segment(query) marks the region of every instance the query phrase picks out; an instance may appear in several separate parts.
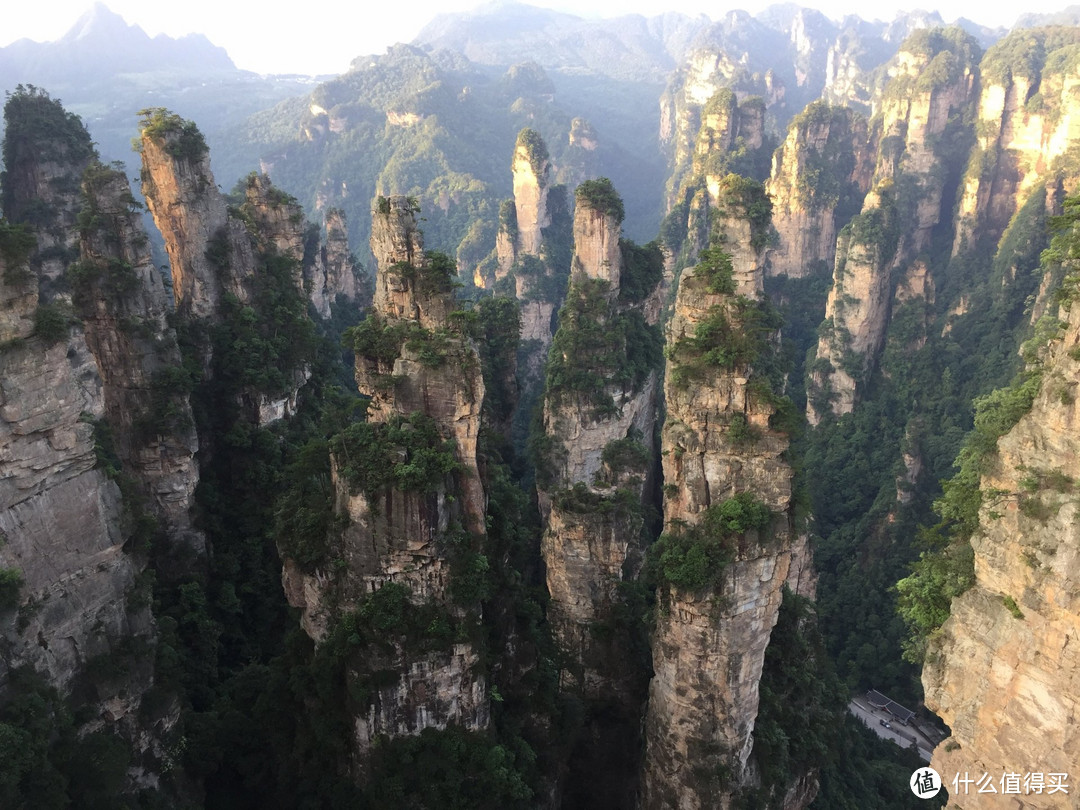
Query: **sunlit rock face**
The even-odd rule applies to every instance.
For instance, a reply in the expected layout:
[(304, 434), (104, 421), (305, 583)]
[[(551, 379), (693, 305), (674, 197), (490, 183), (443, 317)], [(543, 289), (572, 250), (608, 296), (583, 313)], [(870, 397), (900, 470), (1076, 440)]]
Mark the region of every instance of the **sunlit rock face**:
[(828, 272), (834, 264), (837, 230), (860, 204), (869, 186), (874, 154), (866, 120), (851, 110), (817, 102), (794, 119), (781, 146), (774, 155), (767, 189), (773, 203), (773, 225), (777, 235), (768, 252), (767, 275), (803, 278)]
[[(1075, 585), (1080, 568), (1077, 508), (1071, 482), (1080, 477), (1080, 443), (1077, 438), (1080, 411), (1071, 393), (1080, 379), (1080, 363), (1075, 359), (1080, 341), (1080, 314), (1074, 304), (1063, 338), (1047, 349), (1042, 387), (1030, 411), (998, 442), (998, 453), (980, 482), (983, 493), (1001, 493), (985, 499), (978, 528), (971, 540), (975, 555), (975, 585), (953, 601), (950, 616), (930, 644), (922, 676), (927, 704), (950, 726), (953, 735), (934, 750), (932, 766), (941, 773), (1071, 773), (1080, 757), (1080, 735), (1072, 719), (1080, 705), (1080, 659), (1074, 640), (1080, 631), (1080, 596)], [(1024, 794), (1024, 807), (1047, 808), (1068, 806), (1061, 794)], [(959, 799), (967, 807), (995, 807), (996, 803), (974, 793)]]
[(1074, 150), (1080, 133), (1080, 108), (1077, 98), (1080, 74), (1071, 56), (1078, 38), (1075, 29), (1059, 27), (1018, 31), (988, 49), (980, 65), (980, 86), (975, 127), (975, 144), (961, 187), (953, 254), (977, 247), (979, 239), (995, 245), (1026, 198), (1052, 175)]
[(877, 147), (871, 190), (863, 198), (861, 212), (838, 233), (832, 285), (808, 383), (807, 419), (815, 426), (828, 411), (838, 416), (852, 412), (862, 386), (876, 366), (889, 322), (894, 273), (903, 277), (928, 247), (935, 227), (951, 218), (952, 210), (946, 210), (949, 167), (956, 159), (949, 144), (968, 135), (976, 96), (978, 48), (973, 39), (956, 28), (933, 32), (921, 32), (908, 39), (888, 67), (889, 79), (878, 103), (880, 129), (871, 136)]
[(750, 761), (765, 651), (778, 615), (784, 585), (790, 579), (805, 592), (811, 591), (806, 538), (796, 538), (791, 519), (791, 468), (785, 458), (789, 438), (769, 425), (774, 408), (752, 383), (753, 369), (740, 361), (728, 366), (703, 365), (692, 343), (701, 325), (722, 318), (737, 330), (740, 324), (739, 299), (762, 289), (763, 249), (753, 243), (745, 209), (729, 201), (724, 207), (720, 244), (731, 257), (732, 292), (714, 292), (701, 267), (684, 269), (666, 336), (668, 362), (664, 390), (667, 412), (662, 431), (665, 532), (680, 532), (701, 522), (707, 510), (735, 496), (750, 494), (772, 513), (767, 524), (739, 535), (720, 580), (692, 589), (666, 582), (660, 586), (653, 644), (653, 669), (645, 726), (646, 749), (641, 798), (642, 808), (729, 808), (735, 794), (753, 779)]
[[(330, 456), (335, 513), (343, 528), (331, 542), (334, 565), (306, 571), (293, 560), (284, 561), (283, 584), (289, 603), (302, 609), (301, 624), (311, 637), (321, 642), (345, 613), (388, 584), (403, 587), (413, 605), (435, 605), (446, 617), (465, 621), (468, 607), (453, 600), (451, 546), (484, 534), (486, 499), (477, 463), (477, 442), (485, 390), (477, 350), (470, 340), (451, 331), (454, 303), (449, 278), (431, 281), (432, 267), (424, 249), (414, 207), (406, 197), (380, 198), (372, 217), (371, 249), (378, 262), (372, 318), (387, 328), (410, 328), (428, 335), (438, 332), (443, 359), (435, 364), (404, 338), (392, 356), (356, 354), (356, 382), (361, 393), (372, 398), (367, 413), (367, 423), (383, 426), (417, 414), (432, 421), (441, 440), (452, 442), (455, 469), (420, 491), (386, 484), (374, 492), (357, 488), (342, 471), (351, 461), (345, 453)], [(353, 718), (357, 753), (365, 757), (379, 736), (417, 735), (426, 728), (444, 728), (452, 724), (479, 731), (489, 723), (489, 703), (479, 655), (472, 643), (455, 643), (444, 649), (416, 651), (399, 638), (390, 642), (377, 660), (365, 662), (376, 670), (396, 673), (393, 684), (372, 689), (370, 699)]]

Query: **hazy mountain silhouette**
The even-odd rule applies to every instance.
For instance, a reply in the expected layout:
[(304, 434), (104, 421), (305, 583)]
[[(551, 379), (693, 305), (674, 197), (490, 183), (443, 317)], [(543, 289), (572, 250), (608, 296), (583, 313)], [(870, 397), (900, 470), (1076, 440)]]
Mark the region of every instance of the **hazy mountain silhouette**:
[(92, 82), (120, 73), (154, 70), (180, 71), (190, 74), (207, 74), (224, 71), (233, 73), (237, 69), (223, 48), (216, 46), (201, 34), (191, 34), (177, 39), (161, 34), (152, 38), (138, 26), (130, 24), (102, 3), (97, 3), (58, 40), (44, 43), (22, 39), (0, 50), (0, 76), (5, 86), (20, 82), (44, 85), (56, 80), (66, 81), (78, 72), (84, 81)]

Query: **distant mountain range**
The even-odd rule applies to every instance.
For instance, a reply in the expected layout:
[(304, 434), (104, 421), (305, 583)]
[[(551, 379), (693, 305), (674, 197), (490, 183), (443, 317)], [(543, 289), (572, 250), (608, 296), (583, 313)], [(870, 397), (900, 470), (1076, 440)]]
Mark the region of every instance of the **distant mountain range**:
[[(106, 160), (131, 160), (130, 140), (136, 135), (137, 110), (151, 106), (164, 106), (198, 122), (212, 146), (219, 145), (219, 133), (255, 112), (273, 105), (284, 98), (308, 91), (315, 80), (308, 77), (288, 76), (263, 77), (237, 68), (225, 50), (198, 33), (176, 38), (161, 34), (152, 38), (137, 25), (132, 25), (99, 2), (56, 41), (42, 43), (24, 39), (0, 49), (0, 89), (10, 92), (19, 84), (39, 86), (63, 101), (67, 109), (82, 116)], [(254, 155), (245, 158), (255, 168)]]
[(138, 26), (129, 24), (102, 3), (97, 3), (81, 17), (64, 36), (55, 41), (42, 43), (23, 38), (0, 50), (0, 78), (6, 86), (11, 83), (28, 82), (47, 86), (47, 82), (67, 82), (76, 75), (91, 83), (121, 73), (144, 73), (152, 66), (155, 71), (182, 71), (187, 74), (211, 74), (237, 71), (236, 67), (224, 49), (213, 44), (202, 34), (190, 34), (178, 39), (162, 34), (152, 38)]
[[(812, 28), (815, 39), (832, 39), (845, 30), (857, 30), (861, 36), (897, 45), (914, 29), (947, 25), (938, 12), (917, 11), (898, 14), (892, 22), (867, 21), (853, 15), (836, 22), (817, 11), (792, 3), (772, 5), (755, 16), (740, 10), (730, 10), (714, 21), (703, 15), (692, 16), (671, 12), (649, 17), (634, 14), (604, 19), (591, 19), (519, 3), (494, 2), (472, 11), (439, 14), (421, 30), (414, 42), (428, 47), (454, 50), (481, 64), (509, 65), (530, 59), (549, 69), (586, 69), (619, 79), (665, 79), (690, 51), (713, 45), (722, 38), (749, 51), (776, 32), (791, 37), (797, 25)], [(984, 48), (1004, 34), (1006, 29), (993, 29), (962, 18), (954, 23), (973, 34)], [(1036, 19), (1040, 15), (1031, 15), (1031, 25), (1047, 24)]]

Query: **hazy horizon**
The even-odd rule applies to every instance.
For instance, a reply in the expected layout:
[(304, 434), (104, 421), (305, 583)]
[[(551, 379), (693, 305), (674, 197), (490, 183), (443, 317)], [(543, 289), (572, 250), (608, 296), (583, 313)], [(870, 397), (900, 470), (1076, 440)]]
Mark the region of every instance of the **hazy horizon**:
[[(159, 34), (178, 37), (197, 32), (225, 49), (237, 67), (259, 73), (296, 73), (313, 75), (344, 72), (357, 56), (382, 53), (392, 44), (411, 41), (438, 14), (474, 10), (488, 3), (465, 0), (448, 3), (443, 0), (413, 0), (406, 15), (379, 10), (344, 10), (330, 3), (306, 4), (303, 15), (283, 16), (265, 13), (265, 8), (248, 1), (226, 4), (195, 0), (182, 5), (147, 4), (132, 0), (113, 0), (103, 4), (133, 25), (139, 25), (150, 37)], [(849, 0), (794, 4), (816, 9), (836, 20), (853, 13), (867, 19), (892, 20), (898, 12), (916, 10), (937, 11), (947, 22), (963, 17), (986, 26), (1011, 26), (1020, 13), (1042, 13), (1062, 10), (1068, 6), (1054, 0), (1036, 0), (1020, 10), (974, 3), (970, 0), (947, 0), (935, 7), (898, 3), (877, 5), (872, 16), (866, 16), (865, 6)], [(704, 14), (714, 20), (734, 9), (757, 13), (774, 4), (765, 0), (737, 3), (721, 8), (701, 0), (680, 0), (670, 5), (661, 5), (652, 0), (590, 0), (583, 6), (545, 0), (528, 3), (583, 17), (615, 17), (630, 14), (653, 16), (672, 11), (693, 15)], [(49, 15), (43, 15), (37, 6), (22, 6), (5, 12), (5, 27), (0, 37), (0, 47), (25, 38), (44, 43), (62, 38), (94, 4), (85, 0), (53, 0), (48, 3)]]

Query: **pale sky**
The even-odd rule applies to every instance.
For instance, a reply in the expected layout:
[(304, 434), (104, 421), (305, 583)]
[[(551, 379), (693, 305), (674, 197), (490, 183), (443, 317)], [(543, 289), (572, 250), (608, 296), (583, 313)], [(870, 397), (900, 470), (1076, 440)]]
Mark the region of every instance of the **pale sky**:
[[(106, 5), (129, 23), (137, 24), (152, 36), (162, 32), (175, 37), (191, 32), (203, 33), (215, 44), (224, 47), (238, 67), (259, 72), (340, 73), (355, 56), (383, 52), (391, 44), (410, 41), (437, 12), (469, 10), (482, 4), (474, 0), (412, 0), (344, 3), (313, 0), (278, 5), (264, 0), (107, 0)], [(92, 4), (91, 0), (40, 0), (36, 2), (7, 2), (3, 11), (0, 46), (24, 37), (39, 41), (58, 40)], [(553, 0), (533, 0), (533, 5), (547, 6), (585, 16), (613, 16), (629, 13), (654, 15), (670, 9), (692, 14), (704, 13), (715, 19), (734, 7), (754, 12), (770, 4), (770, 0), (726, 4), (705, 0), (585, 0), (575, 4)], [(1068, 0), (1029, 0), (1021, 5), (971, 0), (940, 0), (936, 8), (948, 22), (961, 15), (988, 25), (1011, 25), (1019, 12), (1059, 10)], [(907, 4), (886, 0), (868, 6), (859, 0), (811, 0), (801, 5), (814, 6), (835, 19), (852, 12), (861, 16), (891, 19), (899, 8), (928, 7), (931, 2)]]

